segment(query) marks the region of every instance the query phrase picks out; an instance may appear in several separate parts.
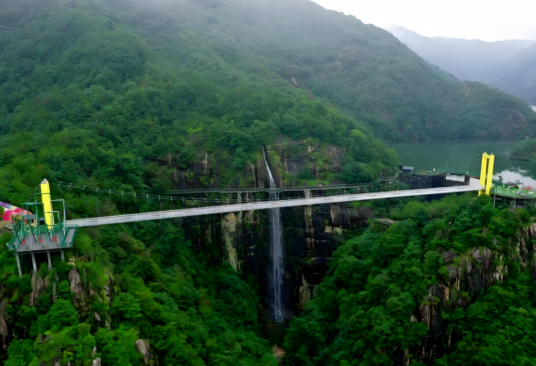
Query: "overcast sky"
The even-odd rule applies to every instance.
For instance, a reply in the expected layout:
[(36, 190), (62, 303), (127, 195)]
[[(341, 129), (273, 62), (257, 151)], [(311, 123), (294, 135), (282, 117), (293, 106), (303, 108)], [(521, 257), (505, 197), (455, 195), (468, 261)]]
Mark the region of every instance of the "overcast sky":
[(371, 23), (386, 29), (389, 25), (399, 25), (429, 37), (439, 36), (469, 39), (481, 39), (487, 41), (493, 41), (509, 39), (536, 39), (536, 0), (312, 0), (326, 8), (354, 15), (366, 23)]

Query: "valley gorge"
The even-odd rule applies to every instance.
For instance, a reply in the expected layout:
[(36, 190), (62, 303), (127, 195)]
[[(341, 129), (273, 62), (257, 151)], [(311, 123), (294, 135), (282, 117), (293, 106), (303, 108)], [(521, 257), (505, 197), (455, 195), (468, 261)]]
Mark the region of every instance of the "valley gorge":
[[(494, 154), (498, 175), (514, 167), (528, 179), (533, 167), (536, 114), (524, 100), (479, 82), (461, 81), (426, 61), (386, 30), (307, 0), (0, 0), (0, 214), (0, 340), (0, 366), (366, 366), (529, 365), (536, 361), (536, 254), (536, 208), (526, 184), (505, 177), (515, 201), (482, 194), (478, 179), (484, 151)], [(477, 183), (451, 194), (415, 195), (386, 199), (276, 208), (274, 202), (339, 194), (379, 192), (461, 186), (473, 180)], [(271, 209), (209, 214), (211, 207), (262, 201)], [(504, 163), (515, 147), (524, 164)], [(188, 209), (205, 210), (198, 216), (180, 216)], [(69, 232), (74, 239), (68, 246), (60, 239)], [(498, 181), (487, 177), (486, 189)]]
[[(274, 225), (274, 213), (267, 211), (256, 211), (238, 212), (225, 215), (185, 219), (183, 223), (187, 237), (202, 250), (220, 253), (221, 260), (229, 262), (236, 271), (252, 273), (259, 278), (261, 289), (260, 297), (268, 299), (265, 305), (268, 313), (273, 312), (274, 300), (279, 297), (282, 301), (282, 314), (278, 321), (294, 319), (294, 313), (299, 313), (313, 296), (314, 286), (320, 283), (328, 268), (328, 263), (334, 250), (343, 243), (345, 233), (349, 230), (365, 227), (369, 218), (373, 217), (374, 208), (365, 206), (353, 207), (346, 204), (298, 207), (281, 209), (279, 223)], [(273, 166), (273, 183), (278, 182), (277, 187), (292, 187), (292, 180), (288, 180), (288, 173), (302, 172), (304, 166), (310, 171), (312, 176), (321, 176), (322, 172), (338, 172), (344, 152), (333, 146), (308, 145), (304, 143), (302, 152), (295, 155), (285, 153), (282, 145), (271, 145), (266, 148), (266, 160), (259, 160), (256, 165), (247, 166), (242, 174), (240, 182), (248, 182), (245, 190), (257, 188), (277, 188), (271, 186), (271, 174), (266, 167)], [(283, 253), (279, 256), (282, 261), (280, 274), (273, 271), (274, 249), (274, 235), (283, 235), (279, 240)], [(193, 168), (196, 179), (203, 180), (203, 172), (207, 173), (213, 169), (210, 156), (205, 156), (201, 163)], [(289, 194), (298, 197), (322, 194), (325, 192), (305, 190)], [(244, 203), (255, 199), (257, 192), (245, 192), (240, 195)], [(192, 232), (187, 228), (195, 223), (202, 223), (200, 231)], [(281, 294), (273, 296), (274, 290), (273, 283), (280, 282)], [(176, 189), (186, 188), (189, 183), (178, 179)], [(324, 160), (314, 164), (319, 153)], [(178, 172), (177, 176), (187, 176), (187, 172)], [(274, 320), (270, 314), (266, 320)], [(285, 170), (289, 165), (292, 170)]]

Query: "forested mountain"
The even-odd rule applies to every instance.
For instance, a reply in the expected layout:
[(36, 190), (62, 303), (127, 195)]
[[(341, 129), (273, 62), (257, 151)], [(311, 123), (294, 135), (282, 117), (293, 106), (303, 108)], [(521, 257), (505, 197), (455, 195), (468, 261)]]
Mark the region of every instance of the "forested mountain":
[(535, 361), (536, 355), (534, 324), (536, 320), (534, 294), (536, 290), (532, 246), (536, 237), (535, 210), (531, 204), (530, 211), (494, 207), (493, 199), (483, 195), (477, 199), (471, 194), (460, 197), (450, 196), (436, 202), (414, 202), (398, 207), (390, 207), (391, 217), (396, 221), (388, 228), (376, 226), (349, 240), (337, 250), (328, 275), (316, 290), (316, 298), (309, 302), (303, 314), (291, 323), (285, 343), (288, 365), (455, 365), (527, 365)]
[[(394, 153), (372, 137), (371, 131), (380, 138), (414, 140), (431, 138), (490, 137), (515, 137), (530, 134), (534, 114), (521, 101), (476, 83), (461, 83), (433, 70), (421, 59), (385, 31), (306, 1), (258, 1), (224, 0), (143, 2), (135, 0), (107, 2), (97, 0), (75, 1), (25, 1), (3, 0), (0, 22), (0, 97), (4, 102), (0, 110), (0, 125), (3, 131), (4, 161), (8, 165), (29, 153), (48, 171), (49, 177), (69, 182), (92, 177), (101, 185), (124, 189), (148, 187), (162, 192), (172, 184), (165, 168), (186, 171), (206, 153), (214, 157), (212, 166), (229, 168), (224, 170), (211, 170), (203, 184), (243, 184), (235, 180), (246, 164), (260, 159), (262, 146), (286, 139), (330, 144), (344, 148), (347, 174), (337, 178), (347, 181), (366, 181), (391, 172), (397, 162)], [(26, 189), (11, 198), (16, 202), (28, 196)], [(5, 188), (19, 179), (8, 176)], [(16, 168), (11, 174), (21, 175)]]
[[(32, 199), (44, 177), (53, 181), (52, 196), (66, 199), (68, 218), (143, 212), (186, 207), (188, 203), (111, 195), (110, 190), (162, 195), (175, 186), (255, 188), (264, 184), (258, 173), (264, 171), (263, 148), (267, 150), (278, 183), (316, 184), (368, 182), (394, 173), (399, 159), (381, 140), (410, 141), (437, 138), (471, 138), (526, 137), (534, 132), (534, 114), (522, 101), (478, 83), (456, 81), (435, 70), (386, 31), (338, 13), (325, 10), (310, 1), (284, 0), (0, 0), (0, 199), (16, 205)], [(265, 224), (263, 214), (248, 212), (243, 228), (252, 239), (236, 250), (223, 235), (235, 229), (242, 213), (215, 220), (207, 229), (202, 220), (174, 220), (81, 229), (65, 263), (54, 255), (52, 270), (47, 267), (45, 254), (38, 255), (39, 271), (33, 271), (30, 256), (22, 256), (23, 277), (18, 277), (13, 253), (0, 245), (0, 361), (6, 365), (72, 366), (103, 365), (276, 365), (268, 340), (262, 340), (262, 285), (258, 277), (266, 262)], [(295, 220), (310, 220), (284, 229), (287, 237), (316, 223), (322, 236), (342, 234), (331, 213), (313, 220), (310, 212), (291, 213)], [(237, 258), (260, 256), (256, 270), (234, 268), (228, 263), (232, 249)], [(309, 343), (304, 357), (293, 335), (289, 341), (290, 360), (316, 356)], [(424, 221), (402, 224), (417, 231), (415, 240), (424, 246), (420, 231)], [(72, 190), (59, 182), (78, 184), (82, 190)], [(306, 262), (290, 257), (288, 261), (304, 267)], [(328, 245), (321, 241), (318, 250), (328, 253)], [(4, 234), (0, 243), (9, 241), (12, 234)], [(525, 222), (515, 221), (518, 230)]]
[[(390, 140), (414, 140), (431, 138), (502, 137), (515, 137), (529, 133), (527, 129), (527, 118), (532, 119), (534, 115), (521, 101), (479, 84), (454, 82), (442, 73), (433, 72), (427, 64), (384, 30), (361, 22), (353, 17), (325, 10), (310, 1), (262, 1), (218, 0), (202, 2), (202, 9), (196, 9), (185, 3), (175, 11), (176, 16), (213, 40), (224, 56), (247, 53), (266, 61), (268, 67), (294, 85), (312, 92), (312, 96), (320, 97), (370, 127), (377, 137)], [(159, 17), (157, 8), (154, 17)], [(486, 128), (490, 123), (494, 128)]]
[(531, 104), (536, 104), (536, 93), (534, 89), (536, 74), (535, 64), (536, 56), (535, 40), (511, 40), (492, 42), (487, 42), (479, 40), (470, 40), (441, 37), (426, 37), (407, 29), (397, 26), (393, 26), (388, 29), (402, 42), (419, 55), (431, 63), (454, 75), (457, 79), (464, 80), (479, 81), (497, 87), (506, 92), (524, 99)]
[(31, 2), (3, 1), (0, 64), (0, 97), (4, 102), (0, 114), (6, 163), (32, 152), (42, 151), (34, 157), (52, 170), (48, 177), (71, 182), (81, 178), (95, 177), (100, 184), (125, 189), (147, 185), (162, 192), (171, 187), (168, 177), (157, 164), (148, 169), (148, 162), (162, 159), (169, 168), (187, 171), (207, 151), (214, 159), (212, 166), (227, 168), (208, 177), (205, 185), (216, 179), (215, 184), (226, 185), (235, 181), (248, 162), (257, 161), (262, 155), (262, 147), (286, 139), (334, 144), (345, 148), (347, 161), (360, 165), (360, 170), (370, 172), (363, 180), (373, 179), (383, 172), (390, 175), (397, 162), (395, 153), (378, 142), (363, 123), (347, 116), (301, 89), (296, 88), (267, 66), (269, 61), (236, 48), (230, 39), (225, 42), (211, 35), (213, 28), (197, 26), (205, 24), (210, 4), (183, 1), (141, 5), (137, 2), (61, 1)]

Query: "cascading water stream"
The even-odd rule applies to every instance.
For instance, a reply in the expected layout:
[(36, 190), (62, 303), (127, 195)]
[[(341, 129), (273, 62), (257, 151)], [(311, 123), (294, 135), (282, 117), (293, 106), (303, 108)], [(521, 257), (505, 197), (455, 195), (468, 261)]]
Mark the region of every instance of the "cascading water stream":
[[(282, 238), (281, 219), (280, 208), (269, 209), (270, 213), (271, 235), (270, 249), (271, 267), (270, 286), (272, 291), (271, 304), (274, 314), (274, 322), (283, 322), (284, 320), (282, 313), (281, 300), (281, 290), (283, 279), (283, 259)], [(267, 162), (265, 149), (263, 149), (264, 161), (268, 172), (271, 189), (277, 188), (269, 166)], [(278, 200), (278, 196), (277, 193), (270, 193), (270, 200)]]

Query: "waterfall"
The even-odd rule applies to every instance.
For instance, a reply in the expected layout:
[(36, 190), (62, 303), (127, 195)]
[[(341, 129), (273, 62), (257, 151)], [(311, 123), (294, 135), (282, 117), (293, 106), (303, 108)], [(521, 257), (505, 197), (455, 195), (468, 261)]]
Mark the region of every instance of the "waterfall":
[[(282, 322), (284, 321), (282, 313), (281, 300), (281, 289), (283, 282), (283, 256), (282, 239), (281, 216), (279, 208), (269, 209), (270, 214), (269, 214), (271, 230), (270, 252), (271, 266), (271, 272), (269, 277), (270, 281), (269, 287), (271, 290), (271, 304), (274, 314), (273, 318), (275, 322)], [(277, 188), (269, 166), (267, 162), (265, 149), (263, 149), (264, 161), (269, 175), (270, 185), (270, 189)], [(270, 192), (270, 200), (278, 200), (278, 194)]]

